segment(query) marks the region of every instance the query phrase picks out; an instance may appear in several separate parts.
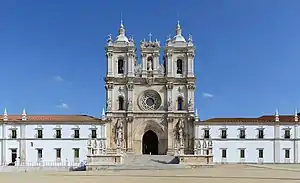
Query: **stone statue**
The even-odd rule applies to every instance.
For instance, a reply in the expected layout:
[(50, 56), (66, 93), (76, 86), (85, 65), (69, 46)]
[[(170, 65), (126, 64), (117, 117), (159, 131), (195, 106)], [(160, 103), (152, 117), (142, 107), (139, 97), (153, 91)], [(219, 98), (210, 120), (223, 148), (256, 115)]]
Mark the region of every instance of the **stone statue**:
[(120, 121), (118, 121), (117, 124), (117, 147), (119, 147), (120, 148), (122, 144), (123, 134), (123, 123)]
[(168, 109), (171, 110), (172, 108), (172, 101), (170, 97), (169, 96), (168, 103)]
[(184, 145), (184, 139), (183, 135), (184, 125), (183, 121), (180, 119), (178, 123), (178, 126), (179, 130), (178, 128), (179, 134), (179, 139), (180, 147), (183, 147)]
[(193, 110), (193, 103), (191, 98), (190, 97), (188, 104), (188, 108), (189, 110)]
[(137, 64), (135, 67), (134, 71), (136, 75), (137, 75), (141, 74), (142, 70), (142, 68), (141, 64)]
[(111, 99), (109, 99), (111, 98), (107, 99), (106, 105), (108, 105), (106, 107), (107, 111), (110, 111), (112, 106), (111, 105)]
[(91, 137), (91, 136), (90, 134), (89, 136), (87, 144), (89, 148), (92, 144)]
[(132, 110), (132, 99), (130, 97), (127, 102), (128, 108), (128, 110)]
[(152, 71), (152, 60), (148, 60), (147, 65), (149, 71)]
[(165, 69), (163, 65), (161, 63), (158, 68), (158, 72), (162, 77), (164, 75), (165, 71)]

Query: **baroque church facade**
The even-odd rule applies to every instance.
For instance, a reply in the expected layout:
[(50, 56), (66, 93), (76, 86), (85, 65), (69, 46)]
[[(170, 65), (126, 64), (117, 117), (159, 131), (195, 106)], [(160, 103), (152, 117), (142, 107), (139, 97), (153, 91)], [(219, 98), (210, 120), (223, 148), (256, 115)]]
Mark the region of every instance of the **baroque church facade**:
[(160, 41), (151, 39), (151, 33), (148, 40), (142, 40), (139, 45), (141, 63), (138, 63), (138, 56), (136, 50), (136, 45), (132, 37), (126, 37), (124, 24), (122, 22), (120, 26), (117, 37), (114, 41), (110, 35), (105, 46), (107, 61), (107, 71), (105, 79), (106, 87), (106, 96), (107, 104), (106, 108), (107, 128), (107, 151), (114, 151), (116, 148), (116, 130), (122, 127), (122, 149), (128, 153), (141, 154), (174, 154), (174, 150), (179, 146), (180, 141), (178, 131), (179, 128), (184, 128), (184, 145), (185, 153), (193, 153), (194, 147), (194, 99), (195, 83), (194, 66), (195, 48), (190, 34), (187, 40), (182, 36), (182, 30), (178, 21), (176, 28), (175, 37), (166, 39), (166, 44), (163, 49), (163, 63), (160, 62), (160, 54), (161, 48)]

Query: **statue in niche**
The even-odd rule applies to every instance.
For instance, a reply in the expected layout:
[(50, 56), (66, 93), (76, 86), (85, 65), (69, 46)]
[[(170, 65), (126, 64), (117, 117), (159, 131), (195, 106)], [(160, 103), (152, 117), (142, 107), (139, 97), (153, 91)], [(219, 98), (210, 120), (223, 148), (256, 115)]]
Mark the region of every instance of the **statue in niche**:
[(184, 140), (183, 133), (184, 127), (184, 123), (181, 118), (180, 120), (179, 118), (178, 126), (179, 140), (180, 146), (183, 147), (184, 145)]
[(171, 110), (172, 108), (172, 101), (170, 97), (168, 100), (168, 109)]
[(193, 103), (191, 98), (190, 97), (188, 104), (188, 109), (191, 110), (193, 109)]
[(121, 120), (118, 120), (117, 125), (117, 132), (116, 137), (117, 135), (117, 147), (119, 147), (120, 148), (122, 144), (123, 136), (123, 124)]
[(148, 71), (152, 71), (153, 69), (153, 61), (152, 57), (148, 57), (147, 62), (147, 69)]
[(158, 71), (159, 75), (164, 76), (164, 73), (165, 69), (163, 65), (164, 64), (160, 64), (158, 68)]
[(137, 75), (141, 74), (142, 70), (142, 68), (141, 64), (137, 64), (135, 67), (134, 71), (136, 75)]
[(128, 110), (132, 110), (132, 99), (130, 97), (127, 102), (128, 108)]
[(108, 100), (107, 98), (106, 107), (107, 111), (110, 111), (111, 109), (111, 103), (112, 105), (110, 97)]

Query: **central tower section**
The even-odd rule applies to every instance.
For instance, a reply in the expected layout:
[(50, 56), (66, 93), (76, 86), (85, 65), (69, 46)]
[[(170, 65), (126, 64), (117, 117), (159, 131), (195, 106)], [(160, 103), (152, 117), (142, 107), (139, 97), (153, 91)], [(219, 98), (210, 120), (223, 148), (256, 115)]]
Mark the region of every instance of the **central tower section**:
[(128, 38), (125, 33), (125, 28), (121, 22), (118, 35), (114, 41), (110, 35), (106, 45), (107, 67), (107, 73), (105, 78), (106, 86), (106, 97), (107, 101), (106, 114), (109, 120), (107, 127), (107, 135), (109, 138), (107, 142), (108, 151), (116, 152), (117, 143), (122, 146), (122, 151), (127, 153), (142, 154), (173, 154), (180, 145), (179, 143), (178, 128), (183, 128), (184, 139), (180, 141), (187, 154), (193, 151), (194, 125), (194, 91), (195, 87), (194, 66), (194, 48), (191, 37), (186, 41), (182, 35), (179, 22), (176, 27), (176, 35), (167, 39), (163, 57), (160, 59), (161, 46), (158, 40), (152, 40), (152, 35), (149, 33), (149, 39), (140, 42), (140, 63), (138, 63), (135, 44), (133, 38)]

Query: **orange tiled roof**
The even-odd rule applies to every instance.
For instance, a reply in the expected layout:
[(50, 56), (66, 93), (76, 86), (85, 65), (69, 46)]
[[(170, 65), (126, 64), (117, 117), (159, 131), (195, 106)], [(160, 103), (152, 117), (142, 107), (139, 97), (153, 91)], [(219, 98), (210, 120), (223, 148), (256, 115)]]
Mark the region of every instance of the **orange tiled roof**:
[[(84, 115), (27, 115), (26, 117), (28, 122), (32, 121), (33, 122), (72, 122), (90, 122), (101, 121), (100, 119), (92, 116)], [(8, 121), (22, 121), (22, 115), (8, 115)], [(3, 116), (0, 116), (0, 120), (3, 120)]]
[[(259, 123), (275, 122), (275, 116), (273, 115), (264, 115), (257, 118), (244, 118), (240, 117), (236, 118), (211, 118), (203, 121), (201, 122), (208, 123), (222, 123), (220, 122), (227, 123), (238, 123), (251, 122), (251, 123), (258, 122)], [(295, 122), (295, 116), (293, 115), (280, 115), (279, 117), (279, 121), (282, 122)]]

